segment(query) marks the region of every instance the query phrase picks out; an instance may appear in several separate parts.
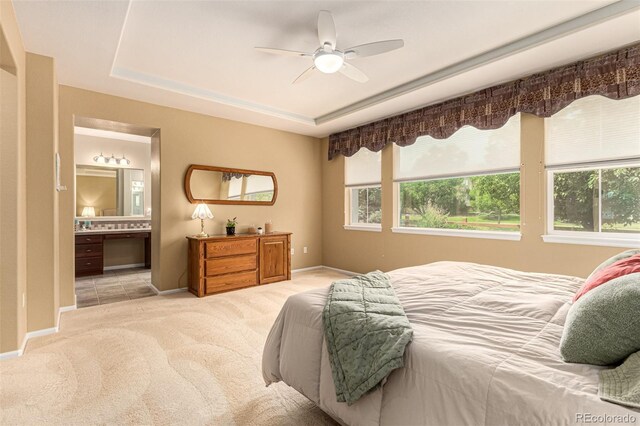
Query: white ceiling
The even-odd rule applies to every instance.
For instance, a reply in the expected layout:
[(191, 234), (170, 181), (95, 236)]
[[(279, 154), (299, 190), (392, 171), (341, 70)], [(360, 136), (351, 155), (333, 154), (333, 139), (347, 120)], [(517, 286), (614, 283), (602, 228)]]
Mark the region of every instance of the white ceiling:
[[(421, 1), (39, 1), (13, 0), (26, 50), (56, 58), (59, 83), (207, 114), (315, 136), (321, 136), (569, 62), (640, 40), (640, 0), (583, 0), (529, 1), (525, 0)], [(319, 73), (296, 86), (290, 83), (312, 63), (309, 58), (276, 57), (253, 50), (256, 45), (312, 52), (317, 47), (316, 20), (319, 9), (332, 11), (338, 32), (338, 49), (384, 39), (404, 38), (405, 48), (376, 57), (358, 58), (350, 61), (368, 74), (370, 81), (361, 85), (339, 74), (327, 75)]]

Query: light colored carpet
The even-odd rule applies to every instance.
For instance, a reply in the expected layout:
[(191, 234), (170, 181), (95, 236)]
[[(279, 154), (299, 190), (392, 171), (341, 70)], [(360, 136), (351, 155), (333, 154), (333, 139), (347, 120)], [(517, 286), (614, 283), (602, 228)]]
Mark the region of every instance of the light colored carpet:
[(326, 286), (343, 275), (325, 269), (293, 274), (293, 280), (221, 294), (199, 299), (188, 293), (160, 296), (80, 309), (62, 314), (60, 333), (30, 340), (23, 357), (0, 361), (0, 423), (4, 425), (19, 424), (130, 424), (315, 425), (336, 424), (305, 397), (281, 382), (266, 388), (261, 375), (261, 358), (264, 341), (277, 314), (288, 296), (305, 290)]

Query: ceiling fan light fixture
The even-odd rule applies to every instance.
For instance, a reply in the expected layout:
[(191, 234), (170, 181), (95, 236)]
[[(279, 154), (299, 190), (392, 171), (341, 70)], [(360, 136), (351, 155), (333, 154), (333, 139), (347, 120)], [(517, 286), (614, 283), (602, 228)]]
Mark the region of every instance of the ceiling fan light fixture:
[(337, 51), (329, 52), (320, 51), (315, 54), (314, 59), (314, 64), (316, 68), (320, 71), (324, 73), (331, 74), (336, 72), (340, 70), (344, 63), (344, 55), (340, 52)]

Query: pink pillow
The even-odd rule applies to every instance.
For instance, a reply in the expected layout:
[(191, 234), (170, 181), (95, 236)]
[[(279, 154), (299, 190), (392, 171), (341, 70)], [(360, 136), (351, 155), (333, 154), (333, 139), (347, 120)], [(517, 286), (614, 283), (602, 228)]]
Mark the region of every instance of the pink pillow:
[(591, 290), (599, 286), (619, 277), (633, 273), (640, 272), (640, 254), (638, 254), (633, 256), (622, 259), (598, 271), (589, 277), (576, 294), (573, 300), (574, 302)]

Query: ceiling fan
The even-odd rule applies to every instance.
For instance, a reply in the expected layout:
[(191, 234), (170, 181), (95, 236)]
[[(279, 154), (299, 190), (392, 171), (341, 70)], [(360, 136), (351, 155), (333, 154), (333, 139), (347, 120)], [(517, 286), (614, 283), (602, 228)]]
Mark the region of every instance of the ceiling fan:
[(338, 50), (336, 46), (336, 32), (334, 20), (329, 11), (323, 10), (319, 12), (317, 28), (320, 47), (313, 52), (304, 52), (262, 47), (256, 47), (255, 49), (267, 53), (285, 56), (304, 57), (309, 57), (313, 59), (313, 65), (294, 80), (293, 84), (302, 82), (311, 76), (317, 70), (324, 73), (331, 74), (338, 72), (360, 83), (368, 81), (366, 74), (346, 61), (358, 57), (372, 56), (398, 49), (404, 46), (404, 41), (400, 39), (381, 41), (351, 47), (345, 50)]

